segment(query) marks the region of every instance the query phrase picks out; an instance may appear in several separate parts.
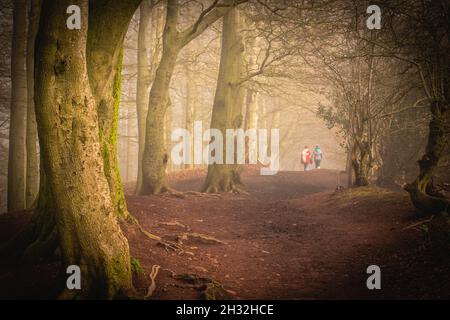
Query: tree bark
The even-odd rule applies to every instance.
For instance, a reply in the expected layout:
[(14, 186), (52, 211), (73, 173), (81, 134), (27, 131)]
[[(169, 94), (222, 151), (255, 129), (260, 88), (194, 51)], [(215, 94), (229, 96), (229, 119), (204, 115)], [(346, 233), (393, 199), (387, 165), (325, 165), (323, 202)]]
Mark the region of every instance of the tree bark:
[(252, 129), (257, 129), (258, 119), (258, 113), (257, 96), (258, 92), (252, 89), (247, 89), (246, 94), (246, 109), (245, 126), (245, 130)]
[[(143, 1), (140, 6), (140, 14), (138, 36), (138, 47), (137, 60), (138, 64), (137, 77), (136, 106), (138, 126), (138, 171), (135, 191), (136, 195), (142, 186), (142, 162), (145, 145), (145, 138), (146, 118), (148, 106), (150, 79), (150, 72), (148, 52), (151, 48), (152, 44), (152, 36), (149, 32), (148, 27), (151, 17), (152, 9), (147, 1)], [(150, 34), (150, 37), (146, 36)]]
[(14, 1), (13, 18), (13, 39), (11, 57), (11, 100), (10, 121), (9, 144), (8, 175), (8, 189), (7, 202), (8, 211), (11, 212), (26, 209), (26, 204), (25, 190), (26, 186), (26, 132), (27, 98), (26, 61), (25, 54), (26, 50), (27, 28), (27, 0), (18, 0)]
[(370, 159), (370, 153), (369, 155), (370, 150), (368, 145), (361, 142), (362, 146), (357, 146), (357, 144), (354, 145), (351, 154), (351, 164), (353, 171), (353, 186), (359, 187), (361, 186), (365, 186), (369, 185), (369, 173), (372, 166)]
[(168, 155), (165, 146), (164, 132), (165, 126), (165, 114), (169, 105), (169, 86), (175, 67), (177, 56), (183, 47), (178, 38), (177, 26), (179, 11), (179, 5), (177, 0), (169, 0), (167, 4), (167, 9), (166, 20), (163, 35), (163, 49), (160, 62), (155, 74), (155, 78), (151, 87), (150, 92), (146, 122), (145, 146), (142, 161), (142, 165), (143, 181), (137, 194), (156, 194), (168, 190), (165, 179), (166, 173), (165, 171), (168, 161)]
[[(257, 124), (258, 126), (258, 107), (257, 100), (258, 92), (250, 88), (246, 90), (246, 107), (245, 126), (245, 130), (253, 129), (256, 130), (258, 129)], [(257, 154), (257, 149), (256, 144), (254, 145), (249, 143), (247, 138), (246, 145), (246, 161), (249, 161), (249, 154)]]
[(139, 4), (140, 0), (97, 0), (90, 3), (89, 27), (87, 45), (87, 64), (89, 75), (89, 80), (96, 105), (98, 116), (100, 141), (105, 174), (107, 179), (116, 214), (125, 218), (129, 217), (120, 176), (117, 155), (117, 135), (118, 115), (121, 87), (121, 74), (123, 55), (123, 41), (131, 18)]
[(168, 160), (168, 155), (165, 146), (164, 134), (165, 124), (165, 114), (169, 105), (169, 88), (170, 80), (174, 70), (175, 62), (180, 48), (172, 47), (172, 42), (166, 39), (161, 60), (150, 92), (149, 104), (146, 121), (146, 126), (145, 145), (142, 162), (143, 180), (138, 194), (155, 194), (166, 191), (167, 187), (165, 179), (165, 172)]
[(193, 81), (192, 76), (190, 70), (186, 67), (185, 72), (186, 90), (185, 113), (185, 123), (186, 129), (189, 133), (190, 143), (191, 148), (187, 152), (191, 153), (190, 154), (191, 163), (185, 164), (185, 168), (189, 169), (194, 168), (194, 145), (193, 132), (195, 117), (196, 97), (197, 95), (195, 83)]
[[(121, 231), (116, 218), (114, 205), (105, 173), (96, 103), (90, 88), (85, 56), (87, 38), (88, 0), (67, 0), (55, 1), (47, 0), (43, 3), (40, 27), (36, 39), (36, 58), (35, 91), (36, 116), (44, 167), (55, 208), (55, 219), (64, 266), (79, 265), (82, 273), (82, 290), (65, 291), (61, 297), (81, 297), (112, 298), (131, 290), (131, 273), (128, 243)], [(80, 30), (67, 30), (64, 12), (68, 6), (75, 4), (81, 8), (82, 22)]]
[(39, 182), (39, 164), (37, 152), (37, 132), (34, 102), (34, 47), (35, 39), (39, 23), (39, 19), (41, 0), (31, 1), (29, 10), (28, 25), (27, 50), (26, 62), (27, 76), (27, 118), (26, 141), (26, 157), (27, 161), (26, 176), (26, 208), (33, 208), (35, 205), (38, 192)]
[[(222, 36), (222, 46), (218, 80), (215, 95), (211, 123), (211, 128), (217, 129), (222, 132), (223, 137), (226, 137), (226, 129), (235, 129), (242, 127), (242, 110), (244, 101), (243, 89), (240, 82), (244, 64), (244, 46), (242, 38), (239, 31), (240, 21), (239, 11), (234, 7), (224, 16)], [(218, 164), (214, 163), (209, 165), (206, 179), (202, 191), (211, 193), (236, 191), (240, 192), (242, 187), (237, 164)], [(223, 155), (226, 155), (224, 142)]]

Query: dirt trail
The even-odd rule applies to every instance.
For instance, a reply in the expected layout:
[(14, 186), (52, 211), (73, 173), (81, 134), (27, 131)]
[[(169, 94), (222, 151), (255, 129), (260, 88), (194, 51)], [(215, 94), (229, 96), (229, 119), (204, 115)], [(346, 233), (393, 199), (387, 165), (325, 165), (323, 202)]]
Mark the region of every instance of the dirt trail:
[[(182, 197), (172, 195), (140, 196), (127, 195), (128, 209), (139, 221), (143, 228), (173, 243), (177, 242), (184, 252), (168, 250), (146, 237), (135, 227), (123, 225), (130, 247), (136, 268), (135, 287), (143, 297), (150, 285), (150, 275), (159, 267), (152, 299), (200, 299), (213, 295), (217, 298), (246, 299), (313, 299), (450, 298), (450, 259), (447, 247), (435, 248), (431, 243), (428, 229), (422, 225), (404, 229), (418, 222), (415, 212), (406, 194), (370, 187), (335, 191), (338, 184), (345, 185), (344, 174), (329, 170), (315, 170), (308, 172), (281, 172), (273, 176), (262, 176), (255, 167), (245, 169), (241, 177), (249, 194), (222, 194), (218, 195), (186, 194)], [(58, 262), (46, 262), (39, 265), (0, 268), (0, 298), (52, 298), (57, 292), (63, 280), (56, 274), (60, 267)], [(179, 191), (200, 190), (205, 174), (202, 170), (186, 170), (170, 175), (170, 185)], [(0, 240), (5, 241), (27, 220), (25, 215), (6, 215), (0, 218)], [(366, 268), (373, 264), (380, 266), (382, 271), (382, 290), (369, 291), (366, 287)]]
[[(426, 297), (428, 292), (410, 292), (411, 285), (397, 273), (403, 273), (404, 259), (410, 259), (397, 254), (405, 248), (422, 241), (420, 232), (414, 229), (405, 232), (400, 229), (415, 221), (415, 213), (406, 195), (374, 189), (361, 189), (361, 194), (351, 194), (347, 191), (334, 192), (339, 181), (343, 185), (344, 173), (338, 178), (339, 172), (328, 170), (316, 170), (308, 172), (281, 172), (274, 176), (261, 176), (255, 168), (245, 171), (242, 177), (249, 195), (222, 194), (218, 197), (189, 195), (184, 198), (169, 196), (128, 197), (129, 208), (145, 228), (170, 240), (177, 240), (175, 236), (187, 231), (179, 225), (189, 226), (189, 231), (216, 237), (227, 244), (208, 244), (193, 240), (184, 244), (189, 254), (162, 253), (137, 234), (129, 234), (131, 253), (137, 257), (148, 272), (153, 264), (161, 265), (162, 269), (157, 278), (157, 288), (153, 297), (157, 299), (188, 298), (201, 298), (198, 288), (174, 280), (164, 268), (169, 268), (177, 274), (190, 273), (219, 281), (230, 293), (230, 298), (257, 299), (373, 298), (396, 298), (408, 293), (412, 297)], [(197, 171), (187, 171), (171, 176), (171, 183), (178, 190), (199, 190), (205, 174)], [(384, 283), (381, 291), (369, 291), (366, 287), (366, 268), (373, 263), (383, 268), (383, 279), (389, 279), (391, 283)], [(437, 289), (448, 294), (448, 287)]]

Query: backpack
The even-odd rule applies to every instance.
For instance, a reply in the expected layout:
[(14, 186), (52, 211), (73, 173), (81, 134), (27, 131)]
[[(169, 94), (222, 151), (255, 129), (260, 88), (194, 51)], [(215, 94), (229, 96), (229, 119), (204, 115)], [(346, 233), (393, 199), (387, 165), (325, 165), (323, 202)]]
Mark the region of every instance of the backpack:
[(322, 158), (322, 153), (320, 149), (318, 150), (314, 150), (314, 160), (321, 160)]

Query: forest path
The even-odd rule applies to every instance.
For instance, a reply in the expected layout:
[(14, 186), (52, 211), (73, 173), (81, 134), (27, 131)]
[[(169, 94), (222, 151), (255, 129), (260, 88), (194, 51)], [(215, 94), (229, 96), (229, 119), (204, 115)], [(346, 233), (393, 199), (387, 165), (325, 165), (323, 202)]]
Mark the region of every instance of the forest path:
[[(415, 222), (414, 211), (405, 194), (388, 192), (381, 189), (361, 189), (354, 194), (349, 190), (335, 192), (339, 172), (325, 169), (303, 172), (281, 172), (273, 176), (260, 176), (259, 171), (252, 168), (245, 171), (242, 176), (249, 195), (222, 194), (218, 197), (210, 196), (188, 195), (183, 198), (166, 195), (140, 197), (128, 196), (129, 209), (138, 219), (144, 228), (169, 240), (176, 241), (184, 233), (197, 233), (214, 237), (227, 243), (219, 244), (199, 238), (191, 237), (183, 239), (183, 247), (187, 252), (179, 255), (156, 246), (137, 232), (128, 232), (132, 255), (138, 259), (148, 275), (153, 265), (161, 265), (161, 270), (156, 279), (155, 299), (202, 298), (199, 288), (173, 278), (171, 272), (178, 274), (188, 273), (219, 281), (229, 292), (230, 298), (271, 299), (360, 298), (391, 298), (401, 294), (404, 298), (411, 286), (404, 287), (403, 279), (398, 280), (398, 272), (403, 272), (404, 260), (411, 257), (402, 256), (401, 252), (421, 241), (420, 234), (415, 230), (402, 231), (404, 227)], [(181, 171), (171, 176), (170, 184), (178, 190), (199, 190), (205, 173), (197, 170)], [(384, 269), (383, 280), (390, 280), (390, 286), (384, 283), (383, 290), (367, 290), (366, 285), (366, 268), (373, 263)]]
[[(168, 250), (146, 236), (133, 225), (123, 224), (124, 231), (128, 239), (135, 270), (134, 283), (139, 295), (146, 296), (150, 283), (150, 275), (156, 271), (155, 286), (151, 299), (205, 299), (205, 288), (209, 288), (219, 298), (244, 299), (331, 299), (450, 298), (450, 264), (448, 231), (434, 232), (450, 222), (437, 216), (428, 225), (420, 224), (406, 192), (393, 192), (382, 188), (368, 187), (335, 191), (339, 172), (324, 169), (307, 172), (281, 172), (273, 176), (261, 176), (256, 168), (247, 167), (241, 176), (249, 194), (223, 194), (217, 195), (187, 194), (183, 197), (171, 195), (141, 196), (127, 195), (127, 206), (144, 228), (168, 241), (179, 242), (183, 252)], [(38, 264), (11, 266), (4, 260), (0, 265), (0, 298), (45, 299), (55, 297), (66, 280), (66, 274), (59, 274), (60, 261), (44, 261)], [(205, 176), (205, 170), (185, 170), (170, 174), (170, 185), (179, 190), (199, 190)], [(31, 211), (19, 214), (0, 216), (0, 242), (12, 238), (29, 219)], [(367, 290), (366, 285), (366, 268), (373, 264), (381, 267), (382, 290)], [(219, 282), (224, 289), (216, 290)]]

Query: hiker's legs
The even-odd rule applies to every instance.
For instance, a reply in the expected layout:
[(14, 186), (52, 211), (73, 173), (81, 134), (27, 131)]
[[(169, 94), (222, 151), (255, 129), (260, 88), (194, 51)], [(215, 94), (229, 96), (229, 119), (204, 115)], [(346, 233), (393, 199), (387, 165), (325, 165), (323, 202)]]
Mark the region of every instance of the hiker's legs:
[(304, 171), (307, 171), (308, 167), (308, 163), (304, 163)]

